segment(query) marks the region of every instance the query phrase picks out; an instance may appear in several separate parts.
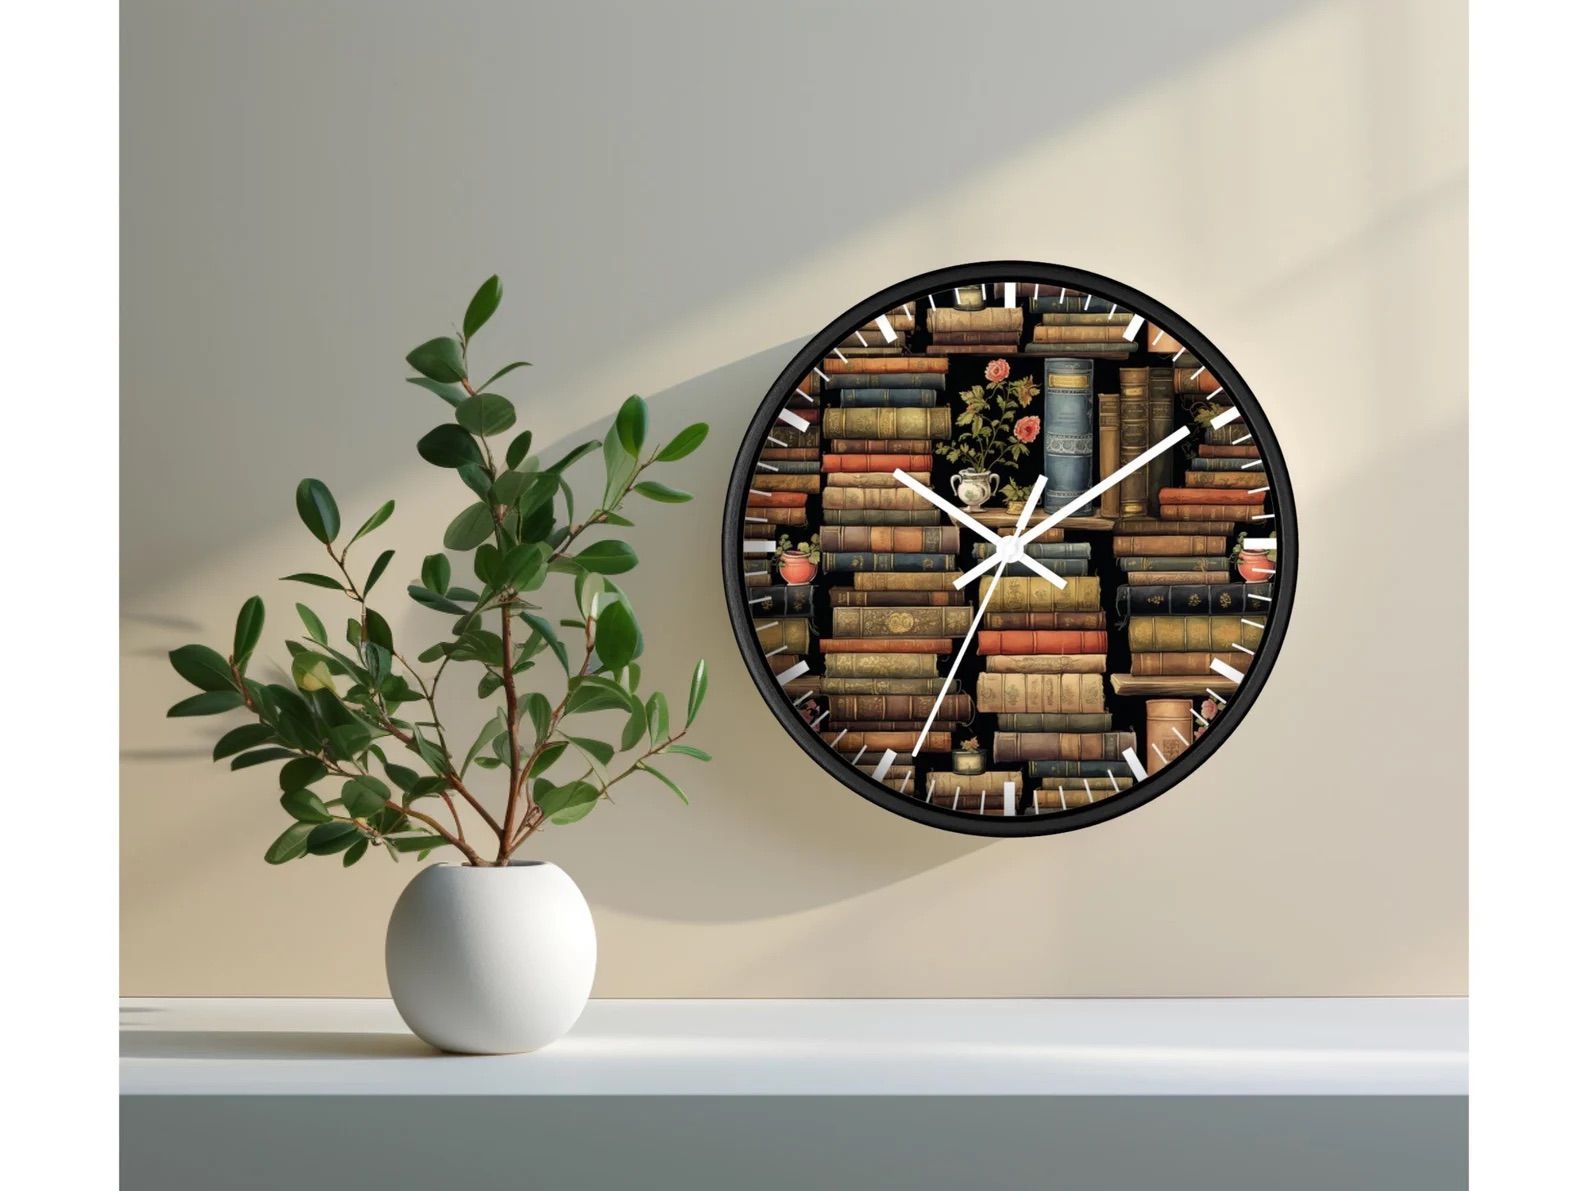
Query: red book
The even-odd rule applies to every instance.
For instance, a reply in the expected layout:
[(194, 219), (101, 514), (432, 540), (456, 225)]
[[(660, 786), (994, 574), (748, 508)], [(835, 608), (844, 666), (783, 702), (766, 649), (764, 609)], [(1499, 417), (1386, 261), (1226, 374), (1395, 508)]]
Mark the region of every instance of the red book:
[(978, 632), (978, 654), (983, 655), (1055, 654), (1060, 655), (1091, 654), (1106, 654), (1108, 649), (1108, 633), (1100, 630), (984, 630)]
[(899, 372), (910, 373), (947, 372), (948, 360), (939, 358), (925, 358), (917, 356), (882, 356), (841, 359), (835, 357), (824, 360), (823, 369), (828, 375)]
[(823, 472), (891, 472), (897, 469), (919, 472), (931, 470), (933, 456), (926, 454), (824, 454), (822, 464)]
[(895, 637), (883, 638), (867, 637), (863, 638), (824, 638), (819, 643), (821, 653), (841, 652), (884, 653), (909, 653), (948, 654), (955, 647), (951, 638), (913, 638)]
[(809, 495), (801, 492), (769, 491), (750, 491), (747, 501), (749, 506), (778, 507), (805, 507)]
[(1263, 505), (1265, 492), (1247, 492), (1236, 489), (1166, 488), (1159, 491), (1160, 503), (1177, 505), (1198, 504), (1230, 506), (1235, 505)]

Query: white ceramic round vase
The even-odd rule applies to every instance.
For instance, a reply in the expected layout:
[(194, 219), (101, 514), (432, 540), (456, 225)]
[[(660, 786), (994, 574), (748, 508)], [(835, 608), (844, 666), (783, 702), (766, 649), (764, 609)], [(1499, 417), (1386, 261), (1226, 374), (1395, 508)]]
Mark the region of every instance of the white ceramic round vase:
[(472, 1054), (503, 1054), (533, 1051), (558, 1039), (574, 1025), (587, 1003), (593, 983), (597, 951), (595, 929), (589, 906), (576, 884), (561, 868), (547, 862), (514, 862), (502, 868), (439, 864), (422, 869), (401, 893), (393, 910), (386, 939), (386, 964), (389, 987), (399, 1013), (413, 1033), (441, 1050)]

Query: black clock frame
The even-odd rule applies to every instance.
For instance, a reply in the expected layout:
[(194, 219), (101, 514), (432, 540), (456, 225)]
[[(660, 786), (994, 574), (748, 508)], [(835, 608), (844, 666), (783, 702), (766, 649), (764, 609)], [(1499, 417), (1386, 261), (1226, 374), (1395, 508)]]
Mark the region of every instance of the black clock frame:
[[(757, 689), (780, 724), (822, 768), (854, 792), (893, 813), (929, 825), (968, 834), (1000, 837), (1046, 835), (1081, 829), (1131, 812), (1178, 785), (1218, 750), (1252, 707), (1272, 671), (1288, 626), (1294, 600), (1297, 569), (1296, 513), (1291, 484), (1279, 445), (1255, 396), (1227, 358), (1196, 328), (1164, 304), (1111, 278), (1075, 268), (1028, 261), (987, 261), (944, 268), (913, 277), (866, 298), (829, 323), (794, 356), (760, 402), (732, 467), (724, 510), (722, 561), (726, 601), (733, 632)], [(1171, 765), (1104, 801), (1069, 810), (1006, 816), (957, 811), (897, 792), (837, 757), (795, 709), (764, 658), (749, 612), (743, 577), (743, 527), (750, 479), (768, 433), (798, 380), (809, 373), (847, 334), (904, 303), (961, 286), (1005, 281), (1068, 288), (1117, 304), (1161, 326), (1213, 372), (1234, 402), (1261, 450), (1283, 551), (1276, 594), (1261, 647), (1240, 684), (1203, 736)]]

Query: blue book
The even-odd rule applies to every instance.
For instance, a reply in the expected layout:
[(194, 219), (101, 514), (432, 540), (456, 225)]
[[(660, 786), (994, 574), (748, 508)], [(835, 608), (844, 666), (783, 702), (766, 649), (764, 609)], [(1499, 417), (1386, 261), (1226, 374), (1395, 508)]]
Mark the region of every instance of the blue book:
[(926, 388), (857, 388), (840, 390), (839, 403), (841, 407), (928, 407), (937, 405), (938, 390)]
[[(1049, 571), (1064, 577), (1089, 575), (1090, 560), (1079, 558), (1035, 559)], [(1007, 563), (1005, 570), (1005, 576), (1023, 575), (1028, 576), (1037, 576), (1038, 572), (1027, 566), (1024, 558)]]
[[(1071, 542), (1043, 543), (1039, 542), (1026, 545), (1023, 550), (1027, 556), (1045, 561), (1051, 559), (1073, 559), (1090, 560), (1092, 553), (1092, 544), (1088, 542)], [(974, 556), (978, 560), (991, 556), (993, 549), (992, 543), (977, 541), (972, 544)]]
[(954, 554), (886, 552), (823, 552), (823, 568), (831, 572), (880, 571), (895, 572), (942, 572), (956, 569)]
[(1092, 760), (1086, 761), (1064, 760), (1041, 760), (1027, 762), (1028, 775), (1034, 779), (1049, 778), (1102, 778), (1106, 784), (1108, 773), (1112, 770), (1116, 777), (1127, 778), (1132, 776), (1127, 763), (1122, 760)]
[[(1091, 487), (1094, 443), (1093, 401), (1093, 362), (1085, 359), (1051, 358), (1044, 361), (1044, 419), (1043, 424), (1044, 468), (1047, 484), (1043, 492), (1043, 508), (1049, 512), (1057, 511)], [(1095, 502), (1076, 509), (1074, 515), (1088, 515), (1095, 509)]]
[(829, 385), (847, 382), (858, 386), (863, 384), (866, 388), (906, 388), (946, 390), (946, 373), (897, 372), (893, 373), (844, 374), (831, 380)]

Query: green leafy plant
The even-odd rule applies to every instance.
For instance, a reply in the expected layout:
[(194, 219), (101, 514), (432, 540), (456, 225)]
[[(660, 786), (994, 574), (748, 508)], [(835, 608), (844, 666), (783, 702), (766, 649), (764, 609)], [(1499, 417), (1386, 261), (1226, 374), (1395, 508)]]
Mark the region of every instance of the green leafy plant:
[[(395, 556), (389, 548), (355, 570), (349, 552), (391, 518), (396, 504), (388, 500), (348, 535), (329, 487), (315, 478), (301, 481), (295, 495), (298, 516), (329, 557), (329, 570), (297, 572), (284, 579), (340, 595), (351, 602), (342, 646), (313, 607), (296, 604), (302, 634), (286, 642), (291, 683), (261, 680), (250, 667), (265, 626), (265, 605), (257, 595), (242, 605), (229, 653), (194, 643), (170, 652), (171, 665), (200, 692), (171, 707), (171, 717), (245, 712), (249, 720), (224, 732), (212, 753), (235, 769), (280, 762), (281, 805), (291, 822), (264, 853), (270, 863), (336, 853), (349, 866), (377, 846), (392, 855), (452, 847), (471, 865), (504, 865), (537, 829), (582, 820), (621, 780), (646, 773), (687, 803), (684, 791), (655, 764), (669, 754), (707, 762), (710, 755), (681, 741), (695, 721), (708, 690), (705, 661), (694, 666), (679, 726), (662, 691), (641, 692), (643, 637), (633, 606), (613, 578), (637, 565), (635, 548), (619, 538), (590, 539), (596, 529), (633, 527), (622, 511), (631, 494), (667, 505), (692, 496), (650, 477), (652, 467), (685, 458), (708, 437), (705, 423), (691, 424), (661, 446), (648, 446), (648, 410), (638, 395), (625, 401), (604, 438), (580, 443), (547, 465), (533, 453), (529, 429), (500, 441), (517, 424), (517, 409), (492, 387), (528, 362), (514, 360), (476, 383), (470, 357), (473, 340), (501, 303), (502, 287), (493, 275), (470, 300), (460, 333), (431, 339), (408, 354), (412, 382), (449, 405), (453, 417), (418, 439), (420, 457), (455, 473), (473, 497), (442, 535), (445, 551), (428, 555), (406, 591), (413, 601), (448, 620), (442, 639), (412, 656), (398, 650), (386, 618), (371, 604), (371, 593)], [(495, 706), (466, 748), (448, 734), (436, 705), (443, 675), (472, 672), (477, 696)], [(580, 519), (566, 474), (577, 461), (599, 450), (606, 476), (599, 503)], [(552, 623), (539, 602), (552, 575), (571, 582), (572, 614)], [(526, 673), (548, 657), (556, 659), (554, 694), (521, 689)], [(456, 582), (448, 551), (468, 554), (474, 581)], [(459, 804), (491, 838), (488, 847), (470, 841)], [(501, 770), (502, 790), (488, 805), (480, 774)], [(619, 712), (621, 721), (591, 719), (602, 712)]]
[(778, 539), (776, 554), (776, 559), (780, 561), (787, 557), (796, 557), (807, 558), (814, 564), (819, 564), (821, 557), (821, 553), (814, 543), (809, 541), (801, 541), (796, 545), (789, 535), (783, 534)]
[(1030, 453), (1030, 445), (1040, 432), (1040, 419), (1035, 415), (1021, 415), (1040, 391), (1040, 386), (1030, 375), (1011, 379), (1009, 362), (996, 358), (985, 367), (985, 383), (960, 392), (962, 408), (955, 420), (957, 430), (953, 440), (935, 445), (936, 454), (971, 471), (988, 472), (1005, 465), (1013, 465)]
[(1013, 509), (1021, 507), (1029, 497), (1034, 486), (1034, 483), (1020, 484), (1012, 481), (1007, 483), (1000, 489), (1000, 493), (1005, 499), (1007, 506)]
[(978, 736), (973, 735), (960, 740), (957, 746), (958, 751), (967, 752), (979, 752), (981, 748)]

